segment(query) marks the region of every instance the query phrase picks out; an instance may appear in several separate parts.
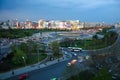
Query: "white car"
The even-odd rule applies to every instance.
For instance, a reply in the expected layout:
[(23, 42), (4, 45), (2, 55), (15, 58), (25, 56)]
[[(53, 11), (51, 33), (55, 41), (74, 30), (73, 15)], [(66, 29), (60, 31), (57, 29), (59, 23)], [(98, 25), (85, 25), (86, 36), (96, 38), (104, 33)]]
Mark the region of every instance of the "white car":
[(65, 55), (67, 55), (67, 52), (64, 52)]
[(67, 66), (71, 66), (71, 65), (70, 61), (67, 65)]
[(77, 54), (75, 53), (72, 54), (75, 56), (77, 56)]
[(78, 62), (83, 62), (83, 59), (79, 59), (81, 60), (78, 60)]
[(78, 54), (74, 53), (75, 56), (78, 56), (76, 55)]

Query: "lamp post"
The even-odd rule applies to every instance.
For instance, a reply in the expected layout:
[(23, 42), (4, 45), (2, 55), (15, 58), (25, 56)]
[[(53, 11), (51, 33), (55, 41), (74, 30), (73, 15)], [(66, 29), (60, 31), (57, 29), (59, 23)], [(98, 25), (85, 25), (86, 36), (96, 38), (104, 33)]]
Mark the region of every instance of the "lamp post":
[(24, 63), (26, 67), (26, 61), (24, 56), (22, 56), (22, 58), (24, 62)]
[(38, 64), (39, 62), (39, 46), (38, 48)]
[(0, 56), (2, 54), (1, 50), (2, 46), (1, 44), (2, 42), (0, 40)]

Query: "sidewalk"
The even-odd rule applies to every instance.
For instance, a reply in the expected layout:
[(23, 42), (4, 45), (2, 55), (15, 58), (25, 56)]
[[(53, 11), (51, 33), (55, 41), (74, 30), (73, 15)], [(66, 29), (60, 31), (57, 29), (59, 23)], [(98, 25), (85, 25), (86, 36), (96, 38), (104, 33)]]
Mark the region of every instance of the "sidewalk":
[[(3, 80), (14, 76), (19, 75), (23, 73), (29, 72), (35, 70), (42, 68), (47, 67), (54, 64), (58, 63), (58, 59), (57, 59), (53, 61), (49, 61), (45, 63), (40, 64), (40, 63), (35, 64), (28, 66), (24, 67), (14, 70), (13, 70), (3, 73), (0, 74), (0, 80)], [(65, 55), (61, 58), (59, 58), (59, 62), (61, 62), (67, 60), (68, 58), (67, 59)], [(14, 71), (14, 75), (13, 76), (12, 71)]]

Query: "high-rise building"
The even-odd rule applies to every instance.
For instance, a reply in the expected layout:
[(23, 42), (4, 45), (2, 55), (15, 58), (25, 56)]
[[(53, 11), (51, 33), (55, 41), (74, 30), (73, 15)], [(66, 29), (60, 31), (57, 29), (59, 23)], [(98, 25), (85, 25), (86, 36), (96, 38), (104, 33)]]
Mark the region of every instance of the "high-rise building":
[(27, 20), (26, 22), (25, 20), (25, 28), (27, 29), (31, 29), (32, 27), (32, 22)]
[(115, 28), (120, 28), (120, 23), (116, 23), (115, 26)]
[(43, 25), (44, 21), (42, 19), (38, 21), (38, 29), (42, 29), (43, 27)]

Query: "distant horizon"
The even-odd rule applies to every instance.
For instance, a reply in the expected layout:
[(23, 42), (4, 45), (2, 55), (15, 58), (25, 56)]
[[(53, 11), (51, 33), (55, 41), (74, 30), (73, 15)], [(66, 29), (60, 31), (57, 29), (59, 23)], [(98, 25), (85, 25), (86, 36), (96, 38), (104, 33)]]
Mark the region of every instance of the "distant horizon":
[(50, 1), (42, 0), (23, 0), (25, 1), (17, 0), (0, 0), (0, 20), (9, 20), (16, 19), (16, 18), (21, 21), (29, 20), (34, 21), (38, 21), (39, 19), (52, 20), (79, 20), (83, 22), (103, 22), (107, 23), (112, 24), (120, 22), (120, 1), (118, 0), (98, 0), (100, 1), (94, 0), (74, 0), (48, 0)]
[[(20, 22), (24, 22), (28, 20), (28, 21), (37, 22), (40, 20), (50, 21), (54, 20), (52, 21), (70, 21), (70, 19), (68, 20), (57, 20), (59, 19), (55, 20), (51, 19), (53, 20), (48, 19), (50, 20), (44, 19), (32, 20), (29, 19), (23, 20), (16, 19)], [(112, 23), (104, 22), (100, 22), (96, 21), (96, 22), (89, 21), (85, 21), (79, 20), (80, 22), (91, 23), (102, 23), (114, 25), (112, 24), (120, 23), (118, 22)], [(4, 22), (10, 20), (8, 21), (17, 20), (15, 19), (7, 19), (5, 20), (0, 20), (2, 22), (3, 21)], [(78, 20), (77, 18), (76, 20)], [(73, 19), (73, 21), (74, 21), (74, 20)]]

